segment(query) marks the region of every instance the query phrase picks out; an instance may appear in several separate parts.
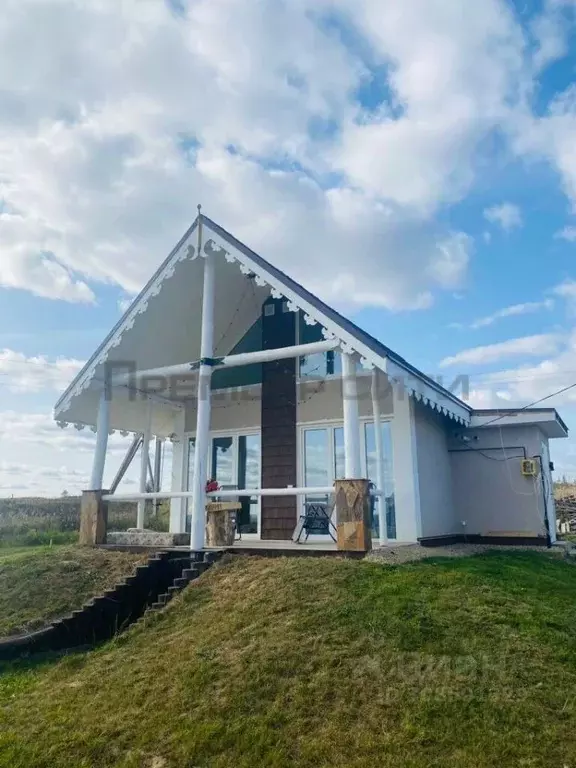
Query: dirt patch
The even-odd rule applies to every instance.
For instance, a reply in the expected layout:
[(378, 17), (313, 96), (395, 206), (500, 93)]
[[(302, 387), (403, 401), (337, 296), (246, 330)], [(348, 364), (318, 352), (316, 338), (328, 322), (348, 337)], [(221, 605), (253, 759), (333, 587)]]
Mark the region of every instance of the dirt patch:
[(500, 551), (515, 550), (533, 550), (551, 554), (559, 557), (563, 556), (563, 549), (554, 547), (550, 551), (544, 547), (524, 545), (519, 546), (507, 545), (467, 544), (462, 543), (435, 547), (425, 547), (417, 544), (381, 547), (372, 551), (365, 559), (371, 561), (379, 561), (391, 564), (397, 564), (420, 560), (433, 557), (464, 557), (482, 553), (492, 550)]

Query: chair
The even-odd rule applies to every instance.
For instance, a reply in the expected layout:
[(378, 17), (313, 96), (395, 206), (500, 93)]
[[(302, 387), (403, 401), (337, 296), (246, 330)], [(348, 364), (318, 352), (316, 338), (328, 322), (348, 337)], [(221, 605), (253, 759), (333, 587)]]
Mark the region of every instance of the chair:
[(302, 534), (305, 533), (304, 543), (307, 540), (310, 534), (323, 535), (329, 535), (335, 543), (336, 541), (336, 528), (331, 518), (333, 509), (333, 505), (327, 501), (306, 501), (304, 505), (304, 514), (300, 516), (292, 537), (293, 543), (301, 543)]

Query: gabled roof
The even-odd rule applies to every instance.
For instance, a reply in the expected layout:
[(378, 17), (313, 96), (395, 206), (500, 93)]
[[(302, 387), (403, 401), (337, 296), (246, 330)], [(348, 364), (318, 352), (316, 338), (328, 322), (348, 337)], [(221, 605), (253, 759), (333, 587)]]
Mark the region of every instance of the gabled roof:
[(468, 405), (389, 348), (332, 308), (283, 272), (253, 251), (208, 217), (200, 214), (144, 288), (57, 402), (54, 413), (57, 420), (66, 420), (66, 413), (73, 398), (87, 388), (95, 378), (98, 367), (108, 359), (108, 355), (119, 345), (124, 332), (133, 328), (137, 315), (147, 310), (149, 299), (158, 294), (164, 283), (172, 278), (178, 262), (204, 255), (196, 253), (194, 234), (200, 222), (205, 233), (204, 250), (222, 253), (228, 263), (238, 262), (241, 272), (253, 275), (256, 286), (269, 286), (273, 297), (286, 297), (290, 310), (303, 310), (306, 322), (321, 324), (325, 338), (338, 338), (343, 350), (358, 353), (367, 368), (376, 367), (384, 371), (390, 379), (417, 399), (444, 414), (464, 424), (469, 424), (472, 410)]

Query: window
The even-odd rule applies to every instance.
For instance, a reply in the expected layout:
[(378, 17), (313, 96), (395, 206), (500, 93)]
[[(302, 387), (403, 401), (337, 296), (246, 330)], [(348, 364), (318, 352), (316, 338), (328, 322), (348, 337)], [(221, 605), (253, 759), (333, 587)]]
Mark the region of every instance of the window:
[[(260, 487), (261, 475), (261, 444), (260, 433), (226, 436), (213, 436), (211, 442), (210, 461), (207, 479), (215, 478), (222, 489), (229, 490), (255, 489)], [(258, 496), (250, 496), (239, 493), (237, 499), (241, 505), (238, 515), (238, 525), (241, 534), (257, 534), (259, 530), (260, 500)], [(192, 488), (194, 466), (195, 438), (190, 438), (188, 458), (188, 491)], [(189, 499), (188, 516), (191, 515), (192, 507)], [(186, 530), (190, 530), (190, 522), (188, 518)]]
[(275, 305), (271, 303), (264, 305), (264, 315), (267, 316), (271, 316), (275, 314)]
[[(340, 353), (332, 351), (303, 356), (299, 357), (299, 376), (303, 378), (307, 377), (324, 378), (331, 376), (342, 376), (342, 361)], [(307, 344), (323, 341), (322, 326), (318, 324), (308, 325), (304, 319), (304, 314), (301, 310), (298, 314), (297, 333), (297, 344)], [(361, 364), (357, 361), (356, 368), (357, 372), (362, 370)]]
[[(333, 351), (322, 353), (318, 353), (311, 355), (302, 356), (299, 361), (299, 373), (300, 377), (311, 377), (324, 378), (330, 375), (339, 374), (341, 371), (340, 356)], [(323, 339), (322, 332), (322, 328), (319, 324), (309, 325), (305, 322), (303, 313), (299, 311), (298, 319), (297, 344), (307, 344), (317, 342)]]

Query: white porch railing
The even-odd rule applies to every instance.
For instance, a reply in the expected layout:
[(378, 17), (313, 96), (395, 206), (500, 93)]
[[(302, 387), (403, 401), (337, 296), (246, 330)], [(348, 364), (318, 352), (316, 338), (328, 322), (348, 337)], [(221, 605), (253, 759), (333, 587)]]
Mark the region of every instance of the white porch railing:
[[(235, 489), (220, 490), (206, 493), (206, 497), (233, 498), (240, 496), (279, 496), (330, 495), (334, 493), (334, 486), (325, 487), (297, 487), (275, 488)], [(161, 491), (153, 492), (122, 494), (107, 494), (102, 496), (103, 500), (111, 502), (125, 502), (152, 499), (166, 499), (191, 498), (195, 495), (193, 491)], [(384, 496), (384, 491), (373, 489), (368, 493), (372, 496)]]

